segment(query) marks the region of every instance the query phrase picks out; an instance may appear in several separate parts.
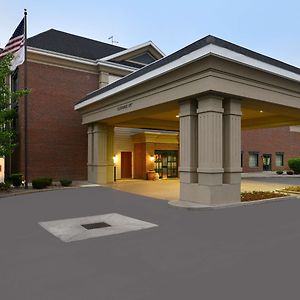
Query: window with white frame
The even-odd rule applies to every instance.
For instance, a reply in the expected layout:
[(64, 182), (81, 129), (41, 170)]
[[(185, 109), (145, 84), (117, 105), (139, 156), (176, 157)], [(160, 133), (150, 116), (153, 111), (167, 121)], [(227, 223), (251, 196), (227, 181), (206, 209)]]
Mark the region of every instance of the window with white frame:
[(258, 167), (259, 153), (257, 152), (249, 152), (249, 167), (254, 168), (254, 167)]
[(283, 166), (284, 166), (284, 153), (280, 152), (277, 152), (276, 155), (276, 166), (280, 167)]

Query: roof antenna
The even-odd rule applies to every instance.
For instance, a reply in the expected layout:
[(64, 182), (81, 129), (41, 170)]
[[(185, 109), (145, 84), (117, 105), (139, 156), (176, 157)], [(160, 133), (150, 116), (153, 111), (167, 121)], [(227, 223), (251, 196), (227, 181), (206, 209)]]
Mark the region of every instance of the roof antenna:
[(113, 35), (111, 36), (107, 39), (111, 40), (112, 45), (117, 44), (118, 44), (118, 41), (114, 40), (114, 36)]

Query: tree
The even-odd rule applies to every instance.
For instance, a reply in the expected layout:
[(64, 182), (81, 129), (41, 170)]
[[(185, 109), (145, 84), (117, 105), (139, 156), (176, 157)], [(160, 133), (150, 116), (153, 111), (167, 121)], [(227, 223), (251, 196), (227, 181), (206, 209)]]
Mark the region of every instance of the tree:
[(8, 82), (9, 75), (13, 72), (10, 70), (11, 62), (13, 58), (13, 54), (8, 54), (0, 60), (0, 157), (9, 156), (13, 151), (16, 146), (16, 134), (15, 130), (11, 126), (11, 122), (15, 119), (17, 114), (16, 109), (12, 108), (11, 103), (17, 102), (19, 98), (29, 92), (25, 90), (11, 91)]

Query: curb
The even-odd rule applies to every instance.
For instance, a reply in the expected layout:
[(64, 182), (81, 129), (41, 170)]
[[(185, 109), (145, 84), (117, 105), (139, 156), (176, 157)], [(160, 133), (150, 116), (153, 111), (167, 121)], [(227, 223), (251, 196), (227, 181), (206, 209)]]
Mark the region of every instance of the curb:
[(229, 208), (240, 207), (244, 207), (252, 205), (258, 205), (268, 203), (272, 203), (281, 201), (292, 200), (290, 199), (298, 200), (297, 197), (293, 196), (283, 196), (285, 197), (280, 197), (264, 199), (260, 200), (249, 201), (234, 203), (223, 204), (213, 205), (207, 205), (199, 203), (186, 201), (169, 201), (168, 204), (173, 207), (178, 209), (199, 210), (212, 210)]

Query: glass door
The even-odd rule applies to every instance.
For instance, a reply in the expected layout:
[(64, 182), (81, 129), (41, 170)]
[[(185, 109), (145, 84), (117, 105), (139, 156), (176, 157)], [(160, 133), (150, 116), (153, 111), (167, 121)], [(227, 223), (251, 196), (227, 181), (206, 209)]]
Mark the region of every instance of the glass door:
[(159, 174), (159, 178), (164, 178), (162, 179), (169, 178), (173, 178), (178, 177), (178, 161), (177, 163), (178, 157), (178, 151), (175, 150), (171, 151), (160, 150), (156, 150), (155, 153), (155, 171)]

